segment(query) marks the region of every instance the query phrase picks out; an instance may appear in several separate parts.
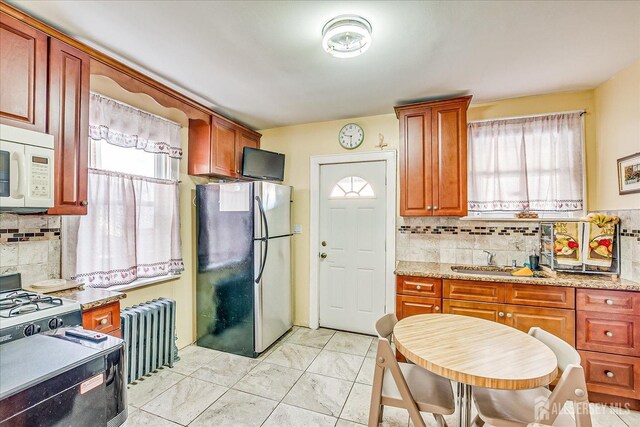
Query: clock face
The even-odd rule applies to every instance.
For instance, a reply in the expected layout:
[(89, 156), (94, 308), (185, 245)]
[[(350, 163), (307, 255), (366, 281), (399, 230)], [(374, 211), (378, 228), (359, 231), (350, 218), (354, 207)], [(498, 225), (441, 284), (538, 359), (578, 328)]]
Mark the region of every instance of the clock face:
[(364, 139), (364, 133), (362, 128), (358, 125), (354, 123), (349, 123), (342, 127), (339, 133), (339, 142), (341, 146), (347, 149), (354, 149), (361, 145)]

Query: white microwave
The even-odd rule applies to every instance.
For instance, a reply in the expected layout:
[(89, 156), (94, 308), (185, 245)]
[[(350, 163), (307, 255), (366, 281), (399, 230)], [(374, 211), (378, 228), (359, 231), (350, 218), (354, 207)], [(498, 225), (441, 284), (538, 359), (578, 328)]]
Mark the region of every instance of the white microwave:
[(54, 139), (52, 135), (0, 124), (0, 210), (5, 211), (30, 212), (43, 211), (53, 206), (54, 202)]

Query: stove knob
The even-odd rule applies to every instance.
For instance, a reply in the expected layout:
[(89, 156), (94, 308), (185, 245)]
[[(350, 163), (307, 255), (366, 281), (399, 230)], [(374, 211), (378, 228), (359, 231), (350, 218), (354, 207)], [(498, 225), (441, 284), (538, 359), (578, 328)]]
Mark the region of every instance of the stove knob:
[(58, 318), (53, 318), (49, 321), (48, 325), (50, 330), (51, 329), (52, 330), (60, 328), (63, 324), (63, 320)]
[(23, 332), (25, 336), (30, 336), (39, 333), (41, 329), (40, 326), (34, 324), (30, 324), (25, 327)]

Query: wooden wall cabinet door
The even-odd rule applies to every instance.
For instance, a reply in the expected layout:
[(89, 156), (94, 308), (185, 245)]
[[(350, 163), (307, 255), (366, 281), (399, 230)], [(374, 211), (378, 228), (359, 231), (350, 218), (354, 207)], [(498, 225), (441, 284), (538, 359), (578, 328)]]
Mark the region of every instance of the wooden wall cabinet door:
[(452, 99), (435, 101), (409, 105), (395, 108), (400, 124), (400, 216), (465, 216), (467, 212), (467, 139), (466, 132), (467, 122), (466, 113), (471, 97), (467, 96)]
[(466, 118), (467, 102), (458, 102), (441, 106), (433, 106), (431, 114), (432, 123), (431, 146), (432, 150), (433, 216), (467, 216), (467, 122)]
[(504, 324), (511, 326), (527, 334), (532, 327), (539, 327), (550, 333), (555, 335), (561, 338), (573, 346), (575, 346), (575, 328), (576, 323), (574, 310), (520, 306), (507, 304), (505, 307)]
[(236, 152), (235, 156), (236, 160), (236, 172), (238, 176), (241, 176), (242, 171), (243, 153), (244, 147), (259, 148), (260, 144), (260, 138), (257, 136), (244, 131), (239, 131), (239, 139), (236, 145)]
[(49, 123), (48, 132), (54, 136), (55, 158), (55, 174), (54, 207), (48, 210), (49, 214), (64, 215), (83, 215), (87, 213), (88, 156), (89, 98), (90, 73), (89, 66), (90, 59), (89, 55), (58, 40), (51, 38), (50, 42), (49, 57)]
[(232, 124), (220, 119), (213, 117), (211, 133), (212, 138), (211, 147), (211, 157), (210, 161), (211, 167), (211, 174), (237, 178), (236, 147), (236, 142), (239, 130)]
[(460, 300), (476, 301), (498, 303), (505, 303), (505, 283), (500, 283), (476, 281), (452, 279), (446, 279), (442, 281), (444, 286), (443, 294), (444, 298)]
[(431, 130), (431, 110), (426, 108), (400, 112), (400, 134), (401, 138), (400, 163), (400, 216), (430, 216), (433, 212), (433, 186), (431, 169), (432, 165), (432, 153), (430, 140)]
[(506, 303), (510, 304), (523, 305), (542, 307), (574, 309), (575, 305), (576, 293), (574, 288), (555, 286), (547, 286), (509, 283), (506, 286)]
[(0, 13), (0, 123), (40, 132), (46, 132), (47, 78), (47, 35), (7, 15)]
[(211, 117), (209, 120), (189, 119), (188, 162), (188, 175), (206, 175), (210, 174), (211, 166), (211, 151), (212, 147), (211, 124)]

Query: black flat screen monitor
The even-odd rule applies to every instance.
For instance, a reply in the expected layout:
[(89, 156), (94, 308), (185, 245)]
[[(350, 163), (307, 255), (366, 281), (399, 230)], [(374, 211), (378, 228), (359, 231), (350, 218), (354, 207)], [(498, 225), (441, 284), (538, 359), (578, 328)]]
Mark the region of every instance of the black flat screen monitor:
[(243, 148), (242, 175), (245, 177), (277, 181), (283, 181), (284, 177), (284, 167), (285, 155), (283, 154), (247, 147)]

